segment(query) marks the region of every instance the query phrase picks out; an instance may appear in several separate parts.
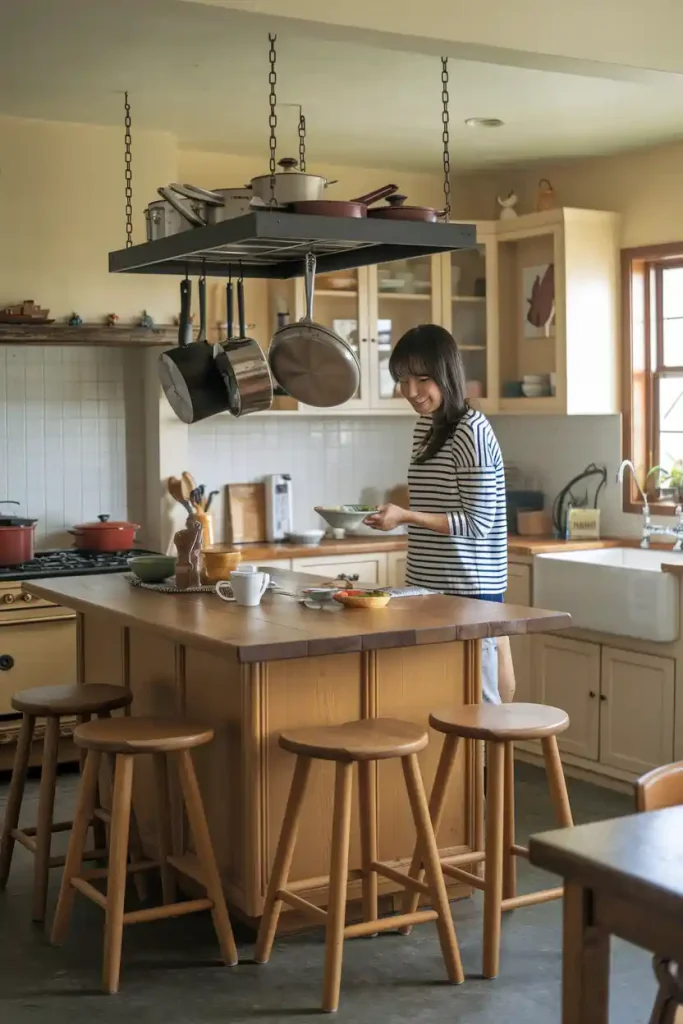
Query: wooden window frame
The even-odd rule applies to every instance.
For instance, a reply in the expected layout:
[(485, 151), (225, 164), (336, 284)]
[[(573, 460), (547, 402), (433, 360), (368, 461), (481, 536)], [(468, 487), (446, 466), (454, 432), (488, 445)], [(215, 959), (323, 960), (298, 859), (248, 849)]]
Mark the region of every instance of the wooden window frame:
[[(633, 461), (639, 482), (644, 483), (647, 470), (658, 463), (658, 427), (659, 417), (657, 380), (665, 375), (683, 376), (683, 367), (663, 367), (663, 332), (657, 328), (662, 320), (662, 273), (665, 268), (683, 267), (683, 242), (623, 249), (621, 254), (622, 330), (623, 345), (622, 444), (623, 458)], [(640, 513), (643, 505), (631, 475), (626, 473), (623, 486), (623, 512)], [(641, 337), (635, 337), (633, 314), (634, 282), (643, 287), (643, 328)], [(648, 493), (648, 505), (659, 515), (674, 515), (676, 502), (660, 500)], [(636, 354), (642, 370), (637, 373), (634, 367)], [(651, 276), (650, 287), (645, 284), (645, 275)]]

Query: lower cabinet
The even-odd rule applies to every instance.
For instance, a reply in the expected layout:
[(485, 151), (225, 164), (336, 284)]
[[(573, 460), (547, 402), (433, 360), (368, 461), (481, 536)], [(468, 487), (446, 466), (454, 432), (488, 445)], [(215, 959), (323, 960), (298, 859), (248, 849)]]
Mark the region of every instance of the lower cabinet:
[(561, 708), (568, 713), (571, 723), (569, 729), (558, 737), (559, 748), (565, 753), (637, 776), (674, 759), (675, 663), (673, 659), (614, 648), (602, 644), (550, 635), (533, 637), (533, 669), (536, 698), (539, 702)]
[(0, 715), (13, 713), (10, 701), (13, 693), (36, 686), (72, 684), (77, 679), (76, 622), (74, 616), (58, 620), (39, 619), (0, 627)]
[(403, 587), (406, 581), (407, 555), (406, 551), (389, 552), (386, 557), (387, 559), (387, 576), (386, 585), (393, 587)]
[[(535, 698), (533, 693), (532, 680), (531, 651), (531, 636), (527, 635), (509, 637), (515, 676), (516, 689), (514, 698), (516, 702), (533, 702)], [(509, 564), (508, 569), (508, 586), (505, 595), (505, 602), (526, 607), (532, 606), (531, 582), (530, 569), (529, 565)]]
[(292, 559), (292, 570), (299, 572), (304, 572), (332, 579), (342, 575), (349, 577), (357, 576), (360, 581), (378, 585), (386, 585), (386, 574), (387, 556), (385, 552), (380, 552), (342, 557), (334, 555), (296, 559)]

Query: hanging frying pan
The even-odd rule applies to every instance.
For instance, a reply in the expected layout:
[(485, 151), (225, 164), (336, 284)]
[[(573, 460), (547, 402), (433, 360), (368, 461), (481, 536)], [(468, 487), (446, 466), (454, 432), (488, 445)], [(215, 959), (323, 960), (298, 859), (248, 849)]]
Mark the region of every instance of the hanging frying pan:
[(405, 201), (407, 197), (397, 193), (387, 196), (387, 206), (378, 207), (368, 211), (368, 217), (372, 218), (394, 220), (404, 220), (430, 222), (435, 222), (444, 217), (446, 211), (440, 211), (433, 208), (418, 206), (406, 206)]
[(191, 341), (190, 311), (191, 305), (191, 281), (186, 277), (180, 284), (181, 306), (179, 322), (178, 347), (162, 353), (159, 363), (159, 378), (169, 404), (182, 422), (190, 424), (228, 410), (230, 406), (228, 395), (222, 378), (216, 367), (213, 356), (213, 346), (206, 341), (206, 282), (203, 276), (199, 282), (200, 326), (198, 338), (195, 342)]
[(270, 409), (273, 397), (273, 384), (267, 359), (259, 343), (246, 335), (243, 280), (241, 274), (237, 284), (239, 338), (232, 338), (233, 323), (232, 292), (232, 280), (227, 281), (226, 297), (227, 340), (214, 346), (213, 352), (215, 364), (221, 375), (228, 395), (230, 413), (236, 417)]
[(369, 193), (349, 201), (337, 200), (315, 200), (297, 201), (291, 204), (290, 208), (296, 213), (325, 216), (363, 218), (368, 215), (368, 205), (388, 197), (397, 192), (398, 185), (389, 184)]
[(360, 381), (360, 368), (356, 355), (348, 344), (332, 330), (312, 320), (316, 260), (314, 253), (308, 252), (305, 264), (306, 314), (299, 322), (283, 326), (274, 334), (268, 354), (270, 368), (274, 378), (287, 394), (301, 402), (314, 407), (330, 407), (342, 404), (352, 398), (358, 389)]

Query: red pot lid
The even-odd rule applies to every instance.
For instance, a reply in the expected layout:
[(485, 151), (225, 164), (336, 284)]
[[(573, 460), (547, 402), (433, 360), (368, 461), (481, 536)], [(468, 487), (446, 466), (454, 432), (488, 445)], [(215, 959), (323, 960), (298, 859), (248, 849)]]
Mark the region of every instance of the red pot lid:
[(80, 532), (87, 530), (131, 529), (136, 530), (140, 529), (140, 525), (125, 521), (111, 521), (108, 515), (99, 515), (98, 521), (82, 524), (78, 524), (73, 527), (74, 530)]

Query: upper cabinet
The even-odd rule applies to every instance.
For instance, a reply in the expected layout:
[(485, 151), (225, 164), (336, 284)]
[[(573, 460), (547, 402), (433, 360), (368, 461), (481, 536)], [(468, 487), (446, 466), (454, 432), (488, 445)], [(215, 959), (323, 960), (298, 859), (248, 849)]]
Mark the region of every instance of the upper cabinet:
[[(610, 414), (619, 411), (618, 366), (618, 215), (599, 211), (560, 209), (505, 220), (476, 222), (477, 248), (316, 276), (314, 318), (345, 338), (357, 354), (361, 370), (359, 391), (346, 405), (323, 410), (299, 406), (292, 400), (278, 399), (278, 407), (295, 408), (300, 413), (334, 415), (381, 413), (415, 415), (400, 396), (389, 371), (390, 354), (400, 337), (412, 327), (430, 321), (451, 330), (462, 352), (470, 403), (486, 413)], [(270, 330), (275, 329), (278, 312), (297, 319), (305, 314), (304, 282), (270, 282)]]

